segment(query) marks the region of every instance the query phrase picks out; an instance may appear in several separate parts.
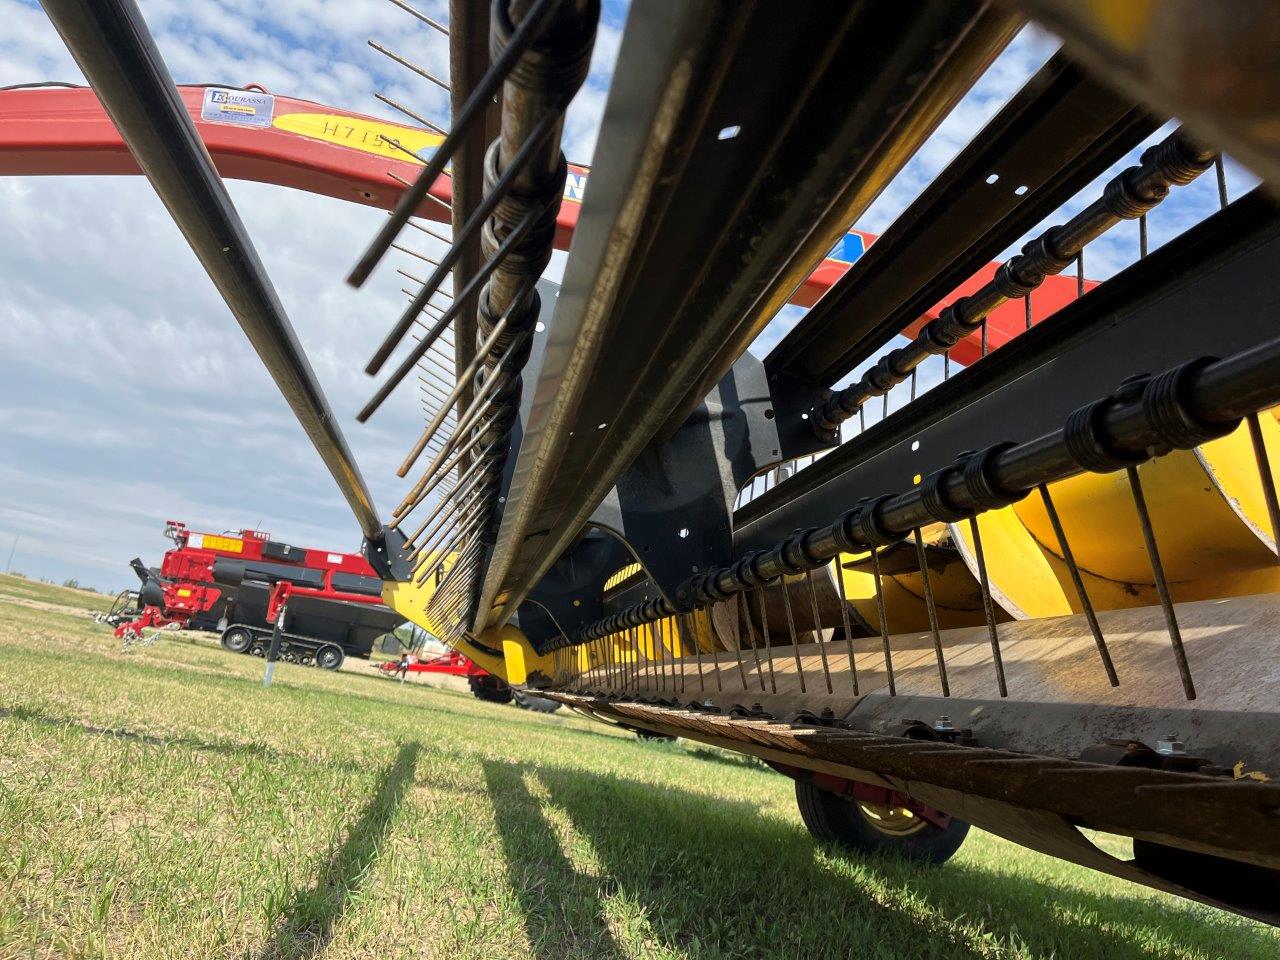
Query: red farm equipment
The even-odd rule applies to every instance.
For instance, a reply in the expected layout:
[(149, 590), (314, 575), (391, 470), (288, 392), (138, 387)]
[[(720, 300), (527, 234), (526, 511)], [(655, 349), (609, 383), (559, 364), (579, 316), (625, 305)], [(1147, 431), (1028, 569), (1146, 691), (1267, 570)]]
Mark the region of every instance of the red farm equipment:
[(117, 623), (116, 635), (126, 640), (139, 637), (146, 627), (218, 630), (224, 648), (237, 653), (264, 653), (274, 626), (284, 615), (281, 657), (336, 670), (348, 655), (368, 658), (375, 640), (404, 621), (381, 602), (381, 582), (363, 556), (295, 546), (273, 540), (269, 533), (253, 530), (217, 534), (192, 531), (179, 521), (166, 521), (165, 536), (174, 541), (158, 569), (147, 569), (138, 558), (131, 563), (142, 582), (133, 618)]
[(449, 650), (437, 656), (422, 659), (407, 653), (398, 661), (387, 661), (377, 667), (386, 676), (404, 676), (410, 673), (434, 674), (466, 678), (471, 693), (478, 699), (498, 703), (512, 702), (518, 707), (536, 712), (552, 713), (559, 709), (560, 704), (554, 700), (537, 696), (526, 690), (514, 689), (500, 677), (485, 670), (465, 655), (455, 650)]

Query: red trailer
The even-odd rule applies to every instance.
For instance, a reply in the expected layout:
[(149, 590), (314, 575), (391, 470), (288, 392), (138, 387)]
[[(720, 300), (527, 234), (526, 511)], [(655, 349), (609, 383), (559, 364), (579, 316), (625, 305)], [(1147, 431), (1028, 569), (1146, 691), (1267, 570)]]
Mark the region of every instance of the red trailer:
[(473, 695), (482, 700), (500, 703), (514, 702), (516, 706), (538, 712), (553, 713), (560, 707), (559, 701), (538, 697), (521, 690), (515, 690), (499, 677), (489, 673), (467, 657), (456, 650), (451, 650), (429, 659), (420, 659), (408, 654), (399, 661), (387, 661), (377, 667), (384, 675), (393, 676), (403, 673), (429, 673), (465, 677)]

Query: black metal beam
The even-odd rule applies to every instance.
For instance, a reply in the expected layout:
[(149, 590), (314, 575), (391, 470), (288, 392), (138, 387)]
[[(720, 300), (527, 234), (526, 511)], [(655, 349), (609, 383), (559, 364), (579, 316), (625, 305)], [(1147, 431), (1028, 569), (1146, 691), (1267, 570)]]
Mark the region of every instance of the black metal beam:
[(133, 0), (43, 0), (44, 8), (150, 182), (226, 302), (345, 497), (366, 538), (378, 540), (383, 532), (371, 495), (254, 246), (183, 103), (142, 16)]
[(602, 130), (601, 151), (586, 198), (535, 395), (535, 403), (477, 617), (480, 626), (501, 622), (570, 543), (621, 473), (657, 434), (674, 429), (719, 380), (797, 286), (910, 156), (1008, 39), (1017, 23), (975, 2), (907, 6), (810, 4), (799, 17), (793, 7), (765, 2), (734, 4), (640, 3), (631, 9)]
[(1158, 127), (1157, 121), (1126, 98), (1086, 76), (1062, 54), (1054, 56), (986, 126), (772, 351), (766, 361), (768, 372), (827, 387), (878, 350), (893, 337), (1060, 206)]

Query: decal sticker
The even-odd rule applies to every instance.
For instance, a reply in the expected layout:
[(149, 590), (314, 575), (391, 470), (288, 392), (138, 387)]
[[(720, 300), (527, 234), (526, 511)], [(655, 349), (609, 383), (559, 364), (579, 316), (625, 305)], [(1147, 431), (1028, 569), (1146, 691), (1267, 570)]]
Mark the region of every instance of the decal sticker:
[(425, 164), (443, 141), (443, 137), (427, 131), (359, 117), (320, 113), (292, 113), (279, 116), (272, 122), (275, 128), (322, 141), (405, 162), (412, 162), (411, 153)]
[(243, 542), (241, 539), (222, 536), (209, 535), (205, 534), (203, 538), (203, 548), (210, 550), (218, 550), (226, 552), (240, 553), (243, 552)]
[[(316, 112), (312, 113), (286, 113), (275, 118), (271, 125), (276, 129), (393, 160), (412, 163), (415, 156), (425, 166), (445, 138), (429, 131), (361, 117)], [(566, 201), (580, 203), (584, 196), (589, 169), (570, 164), (563, 196)]]
[(269, 128), (272, 124), (275, 96), (259, 92), (208, 87), (204, 92), (201, 110), (201, 120), (259, 128)]
[(850, 264), (854, 263), (865, 251), (865, 244), (864, 239), (859, 233), (849, 232), (842, 237), (833, 247), (827, 256), (827, 259)]

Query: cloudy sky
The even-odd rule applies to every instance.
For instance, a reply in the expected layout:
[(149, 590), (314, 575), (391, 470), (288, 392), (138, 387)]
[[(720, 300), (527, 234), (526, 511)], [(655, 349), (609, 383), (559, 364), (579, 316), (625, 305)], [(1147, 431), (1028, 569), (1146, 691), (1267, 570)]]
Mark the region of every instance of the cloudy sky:
[[(168, 517), (208, 531), (257, 525), (292, 543), (355, 550), (360, 534), (343, 501), (229, 313), (145, 180), (138, 178), (0, 178), (0, 217), (6, 236), (0, 261), (0, 563), (17, 540), (12, 569), (58, 581), (73, 577), (106, 590), (130, 584), (127, 560), (137, 554), (154, 564), (168, 544), (159, 534)], [(443, 92), (376, 54), (365, 42), (373, 37), (447, 76), (446, 40), (384, 0), (208, 0), (142, 0), (141, 5), (175, 80), (241, 86), (253, 81), (279, 93), (381, 116), (393, 116), (372, 97), (379, 90), (445, 125), (449, 114)], [(360, 368), (403, 304), (398, 276), (387, 266), (357, 293), (341, 279), (385, 215), (375, 210), (261, 184), (229, 182), (230, 190), (384, 513), (403, 495), (393, 469), (423, 421), (415, 391), (404, 388), (365, 426), (352, 417), (375, 385)], [(879, 233), (1053, 52), (1054, 39), (1031, 29), (1023, 32), (857, 225)], [(0, 86), (42, 80), (84, 81), (39, 7), (28, 0), (0, 0)], [(624, 0), (607, 0), (590, 79), (570, 111), (564, 150), (571, 160), (589, 163), (626, 14)], [(1172, 237), (1218, 205), (1210, 176), (1171, 199), (1152, 219), (1153, 244)], [(1124, 235), (1090, 247), (1090, 275), (1102, 279), (1136, 257), (1136, 237)], [(789, 307), (753, 348), (761, 355), (802, 313)], [(444, 0), (413, 0), (418, 8), (445, 20)], [(1232, 197), (1247, 186), (1246, 174), (1231, 168)]]

